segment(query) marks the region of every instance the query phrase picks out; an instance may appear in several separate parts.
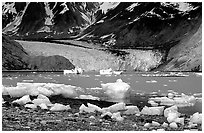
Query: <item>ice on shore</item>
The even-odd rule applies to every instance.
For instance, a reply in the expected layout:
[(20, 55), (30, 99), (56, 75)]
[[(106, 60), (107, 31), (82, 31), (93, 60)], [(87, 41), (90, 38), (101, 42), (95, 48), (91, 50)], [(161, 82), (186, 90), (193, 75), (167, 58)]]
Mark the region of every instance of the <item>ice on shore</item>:
[(16, 103), (20, 105), (23, 105), (29, 102), (31, 102), (30, 96), (28, 95), (26, 95), (24, 96), (19, 99), (13, 101), (12, 103)]
[(197, 112), (193, 114), (190, 118), (190, 122), (196, 124), (202, 124), (202, 114)]
[(41, 94), (39, 94), (37, 98), (37, 99), (32, 100), (32, 104), (33, 103), (37, 106), (43, 103), (47, 105), (51, 105), (52, 104), (49, 99), (49, 98)]
[(141, 114), (150, 115), (163, 115), (164, 107), (165, 106), (152, 107), (148, 107), (147, 106), (143, 107), (143, 109), (141, 110)]
[(66, 105), (66, 106), (62, 104), (57, 103), (53, 104), (53, 106), (49, 109), (52, 111), (62, 111), (71, 109), (69, 105)]
[(128, 109), (124, 112), (122, 113), (128, 115), (140, 113), (140, 111), (138, 107), (136, 106), (126, 106), (126, 109)]

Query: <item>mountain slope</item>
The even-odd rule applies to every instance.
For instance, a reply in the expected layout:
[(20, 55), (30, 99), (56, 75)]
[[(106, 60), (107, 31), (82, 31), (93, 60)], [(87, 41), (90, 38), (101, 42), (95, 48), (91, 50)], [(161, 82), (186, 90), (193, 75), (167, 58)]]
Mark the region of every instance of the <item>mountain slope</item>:
[[(3, 4), (3, 33), (4, 33), (17, 39), (29, 40), (66, 39), (73, 39), (92, 43), (112, 53), (118, 55), (116, 59), (120, 58), (122, 62), (121, 68), (140, 71), (160, 70), (161, 71), (202, 71), (202, 54), (201, 50), (202, 44), (202, 33), (201, 29), (202, 25), (202, 2), (95, 2), (97, 3), (89, 2), (39, 2), (17, 3), (7, 2)], [(78, 63), (78, 61), (73, 53), (69, 58), (74, 59), (75, 64), (87, 64), (89, 65), (81, 65), (84, 67), (90, 66), (89, 63)], [(84, 58), (80, 61), (85, 62)], [(29, 51), (29, 48), (25, 49)]]
[(3, 10), (2, 14), (3, 22), (3, 33), (10, 35), (14, 35), (19, 38), (19, 37), (24, 38), (49, 38), (53, 37), (73, 35), (77, 34), (80, 30), (95, 21), (94, 17), (94, 11), (98, 8), (98, 3), (90, 2), (33, 2), (18, 2), (12, 3), (12, 2), (3, 3)]

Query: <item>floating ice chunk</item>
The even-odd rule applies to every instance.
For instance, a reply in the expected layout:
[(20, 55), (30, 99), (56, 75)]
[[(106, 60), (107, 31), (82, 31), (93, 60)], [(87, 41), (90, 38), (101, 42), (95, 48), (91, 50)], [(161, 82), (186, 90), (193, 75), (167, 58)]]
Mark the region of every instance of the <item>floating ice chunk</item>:
[(163, 115), (164, 106), (152, 107), (148, 107), (146, 106), (142, 109), (141, 114), (150, 115)]
[(62, 104), (56, 103), (49, 109), (52, 111), (62, 111), (71, 109), (69, 105), (66, 105), (66, 106)]
[(121, 117), (120, 112), (115, 112), (117, 113), (113, 113), (111, 118), (116, 120), (117, 121), (123, 121), (124, 119), (125, 118)]
[(128, 109), (124, 112), (122, 113), (128, 115), (139, 113), (140, 113), (139, 108), (136, 106), (126, 106), (126, 109)]
[(6, 87), (2, 85), (2, 95), (9, 95), (8, 90), (7, 92), (7, 87)]
[(101, 90), (103, 88), (97, 87), (93, 88), (87, 88), (85, 89), (97, 90)]
[(194, 105), (196, 102), (196, 98), (194, 96), (182, 95), (182, 97), (174, 97), (173, 100), (174, 98), (175, 105), (179, 106), (180, 107), (190, 106), (194, 106)]
[(149, 80), (151, 81), (146, 81), (146, 83), (157, 83), (157, 81), (155, 80)]
[(177, 126), (176, 122), (173, 122), (169, 124), (169, 127), (174, 128), (178, 128), (178, 124)]
[(5, 94), (7, 91), (7, 95), (8, 94), (12, 97), (21, 97), (25, 95), (27, 95), (27, 91), (25, 87), (21, 87), (15, 86), (17, 87), (5, 87), (4, 90)]
[(202, 124), (202, 114), (197, 112), (193, 114), (190, 118), (190, 122), (196, 124)]
[(111, 75), (113, 73), (111, 68), (105, 70), (101, 70), (99, 71), (100, 75)]
[(81, 99), (85, 99), (96, 100), (100, 100), (100, 98), (99, 97), (95, 97), (91, 95), (80, 95), (79, 98)]
[(24, 107), (26, 108), (35, 109), (38, 107), (34, 104), (26, 104)]
[(19, 105), (23, 105), (29, 102), (31, 102), (30, 96), (28, 95), (26, 95), (21, 98), (13, 101), (12, 103), (18, 103)]
[(173, 106), (172, 106), (168, 108), (167, 107), (164, 111), (164, 116), (167, 117), (168, 117), (169, 113), (177, 113), (179, 118), (180, 114), (178, 111), (178, 107), (175, 105)]
[(78, 96), (78, 95), (75, 91), (76, 86), (67, 85), (63, 85), (65, 86), (61, 87), (61, 93), (63, 97), (68, 98), (72, 98)]
[(174, 94), (172, 93), (168, 93), (168, 98), (172, 99), (174, 96)]
[(37, 90), (39, 93), (40, 94), (42, 94), (46, 96), (51, 96), (54, 92), (51, 90), (46, 89), (48, 88), (42, 87), (38, 87)]
[(114, 83), (111, 83), (101, 84), (102, 88), (108, 96), (112, 98), (113, 99), (123, 99), (125, 95), (125, 94), (128, 90), (130, 87), (127, 83), (123, 82), (121, 79), (116, 79), (118, 80)]
[(113, 71), (113, 74), (118, 75), (122, 74), (123, 71)]
[(76, 72), (73, 68), (72, 70), (63, 70), (63, 74), (65, 75), (70, 74), (76, 74)]

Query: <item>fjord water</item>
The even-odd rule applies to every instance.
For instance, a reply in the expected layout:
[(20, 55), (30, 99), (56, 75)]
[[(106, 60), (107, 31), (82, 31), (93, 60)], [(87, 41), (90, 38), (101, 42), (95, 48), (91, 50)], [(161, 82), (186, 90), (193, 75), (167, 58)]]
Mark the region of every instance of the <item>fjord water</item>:
[[(140, 102), (146, 104), (149, 97), (156, 96), (166, 96), (169, 91), (173, 91), (179, 94), (183, 93), (189, 95), (193, 95), (200, 98), (202, 97), (202, 78), (203, 77), (191, 72), (186, 73), (182, 73), (189, 76), (175, 76), (169, 77), (161, 76), (153, 77), (143, 76), (143, 74), (154, 74), (152, 73), (145, 73), (127, 72), (120, 75), (101, 75), (97, 72), (86, 72), (82, 74), (78, 75), (72, 74), (67, 75), (63, 75), (63, 72), (7, 72), (3, 72), (2, 83), (5, 86), (16, 86), (17, 81), (18, 82), (44, 83), (53, 83), (71, 85), (79, 87), (84, 89), (83, 92), (87, 94), (99, 97), (103, 100), (110, 101), (112, 100), (108, 97), (104, 97), (104, 94), (100, 93), (96, 93), (96, 90), (88, 91), (87, 87), (88, 88), (94, 88), (98, 87), (101, 88), (101, 83), (110, 83), (114, 82), (118, 79), (122, 79), (122, 81), (128, 83), (131, 87), (127, 94), (125, 99), (123, 99), (126, 103), (130, 103), (136, 105)], [(202, 112), (202, 102), (195, 104), (195, 107), (180, 109), (184, 112)]]

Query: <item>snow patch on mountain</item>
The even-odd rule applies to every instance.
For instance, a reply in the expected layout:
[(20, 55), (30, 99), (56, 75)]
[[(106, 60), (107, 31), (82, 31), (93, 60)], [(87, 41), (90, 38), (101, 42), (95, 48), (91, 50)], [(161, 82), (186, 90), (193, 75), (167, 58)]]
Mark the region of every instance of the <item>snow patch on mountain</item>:
[(118, 7), (116, 6), (121, 2), (102, 2), (102, 5), (101, 3), (99, 10), (100, 8), (105, 15), (109, 10), (116, 8), (114, 7)]

